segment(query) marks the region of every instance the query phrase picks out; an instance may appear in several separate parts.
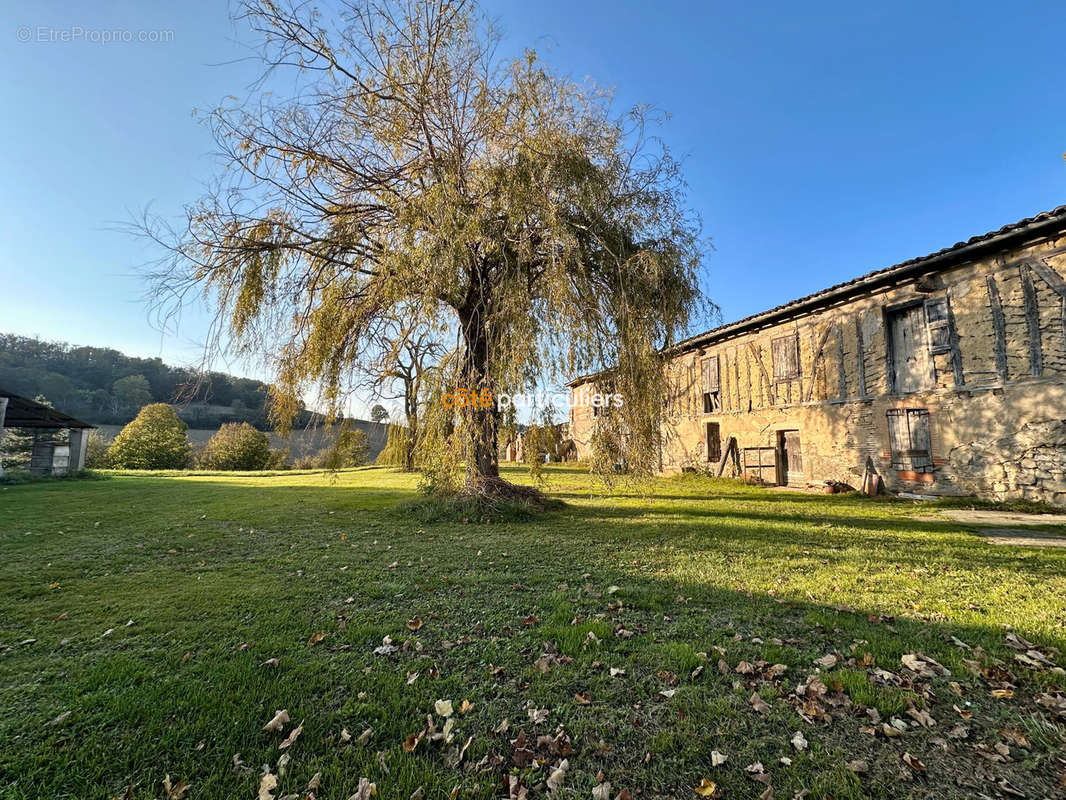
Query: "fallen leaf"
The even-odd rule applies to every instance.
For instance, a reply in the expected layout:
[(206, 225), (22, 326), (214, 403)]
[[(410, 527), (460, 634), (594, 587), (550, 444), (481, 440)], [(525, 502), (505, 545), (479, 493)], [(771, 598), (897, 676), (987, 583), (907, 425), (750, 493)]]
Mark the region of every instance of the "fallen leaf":
[(584, 692), (579, 692), (574, 695), (575, 702), (579, 705), (590, 705), (592, 701), (589, 692), (583, 691)]
[(322, 641), (326, 637), (325, 633), (321, 631), (317, 631), (311, 635), (308, 641), (308, 646), (312, 647), (316, 645)]
[(68, 710), (61, 713), (52, 720), (49, 724), (52, 725), (57, 725), (61, 723), (71, 716), (72, 711)]
[(285, 749), (291, 746), (302, 733), (304, 723), (301, 720), (301, 723), (293, 729), (290, 733), (279, 745), (279, 749)]
[(926, 765), (917, 758), (913, 756), (908, 752), (905, 752), (902, 758), (905, 763), (917, 772), (926, 772)]
[(319, 789), (321, 784), (321, 772), (316, 772), (313, 776), (309, 781), (307, 785), (306, 791), (309, 792), (315, 791)]
[(351, 795), (347, 800), (368, 800), (377, 794), (376, 784), (371, 782), (366, 777), (360, 777), (359, 782), (358, 789), (355, 794)]
[(553, 793), (557, 792), (561, 787), (565, 779), (565, 775), (568, 768), (568, 759), (563, 759), (558, 766), (551, 773), (546, 781), (549, 791)]
[(592, 792), (592, 796), (593, 800), (610, 800), (611, 784), (608, 782), (602, 782), (593, 787)]
[(460, 704), (459, 709), (459, 713), (463, 715), (467, 714), (473, 707), (473, 703), (466, 699), (464, 699)]
[(263, 728), (264, 731), (279, 731), (283, 728), (284, 724), (288, 723), (290, 719), (286, 709), (276, 711), (275, 715)]
[(276, 667), (280, 664), (280, 660), (277, 658), (270, 658), (261, 663), (260, 666), (267, 666)]
[(372, 728), (366, 728), (360, 735), (357, 740), (357, 744), (361, 746), (365, 746), (370, 740), (373, 734)]
[(846, 768), (852, 772), (858, 774), (863, 774), (868, 772), (869, 770), (868, 762), (861, 759), (856, 759), (847, 763)]
[(808, 746), (808, 742), (803, 735), (801, 731), (796, 731), (793, 735), (790, 741), (794, 748), (798, 751), (806, 750)]
[(725, 763), (729, 757), (715, 750), (713, 750), (711, 754), (711, 764), (716, 767)]
[(445, 717), (449, 717), (454, 713), (452, 700), (439, 699), (435, 701), (434, 707), (437, 714)]
[(420, 616), (416, 616), (406, 621), (406, 626), (409, 630), (413, 631), (417, 631), (423, 626), (423, 622)]
[(770, 707), (756, 691), (752, 695), (749, 701), (755, 711), (761, 714), (763, 714), (769, 711)]
[(835, 667), (839, 659), (835, 654), (827, 654), (815, 660), (814, 663), (821, 667), (829, 669)]
[(926, 710), (910, 706), (905, 713), (924, 727), (931, 727), (935, 726), (936, 722)]
[(704, 797), (715, 797), (718, 793), (718, 787), (716, 783), (703, 776), (699, 785), (694, 790), (697, 795)]
[(168, 773), (162, 782), (166, 800), (180, 800), (184, 797), (190, 786), (189, 782), (182, 780), (173, 785)]

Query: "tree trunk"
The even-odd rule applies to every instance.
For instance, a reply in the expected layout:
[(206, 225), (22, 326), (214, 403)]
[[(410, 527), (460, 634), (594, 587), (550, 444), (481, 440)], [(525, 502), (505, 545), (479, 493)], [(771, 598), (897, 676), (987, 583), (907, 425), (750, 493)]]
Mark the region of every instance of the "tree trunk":
[(415, 451), (417, 440), (417, 416), (413, 413), (407, 413), (407, 427), (404, 438), (403, 465), (403, 470), (409, 472), (414, 471), (415, 465)]
[[(489, 333), (485, 318), (487, 305), (483, 302), (475, 302), (460, 312), (459, 316), (463, 334), (463, 348), (461, 375), (461, 388), (466, 388), (472, 397), (479, 397), (484, 389), (492, 390), (489, 374), (490, 360)], [(467, 464), (467, 486), (474, 484), (485, 478), (499, 478), (498, 448), (498, 412), (494, 396), (487, 408), (475, 403), (463, 407), (471, 434), (471, 449)]]

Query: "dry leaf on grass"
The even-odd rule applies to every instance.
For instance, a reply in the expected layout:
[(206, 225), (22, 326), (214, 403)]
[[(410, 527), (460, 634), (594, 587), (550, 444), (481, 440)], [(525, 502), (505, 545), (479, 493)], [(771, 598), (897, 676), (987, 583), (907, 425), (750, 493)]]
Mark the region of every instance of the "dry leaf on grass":
[(291, 731), (289, 735), (279, 744), (279, 749), (285, 749), (291, 746), (302, 733), (304, 723), (301, 720), (301, 723)]
[(358, 789), (355, 794), (351, 795), (348, 800), (369, 800), (377, 794), (376, 784), (371, 782), (366, 777), (360, 777), (359, 782)]
[(179, 781), (175, 784), (172, 784), (169, 774), (167, 774), (162, 782), (166, 800), (180, 800), (184, 797), (188, 790), (190, 785), (186, 780)]
[(410, 630), (414, 632), (419, 630), (422, 626), (423, 622), (420, 616), (416, 616), (406, 621), (406, 627)]
[(806, 750), (808, 746), (808, 742), (801, 731), (796, 731), (790, 740), (793, 747), (798, 751)]
[(769, 711), (770, 707), (757, 692), (753, 693), (749, 701), (753, 709), (758, 713), (763, 714)]
[(273, 794), (276, 789), (278, 780), (276, 775), (272, 774), (268, 770), (261, 775), (258, 790), (257, 800), (274, 800)]
[(317, 631), (312, 634), (308, 641), (308, 646), (312, 647), (316, 645), (322, 641), (327, 635), (321, 631)]
[(563, 759), (555, 769), (551, 773), (546, 781), (549, 791), (553, 793), (557, 792), (562, 786), (565, 779), (565, 775), (568, 768), (568, 759)]
[(712, 766), (719, 766), (725, 763), (729, 757), (715, 750), (713, 750), (711, 754), (711, 760)]
[(701, 797), (716, 797), (719, 792), (717, 784), (703, 776), (699, 785), (694, 788), (694, 792)]
[(290, 721), (290, 719), (286, 709), (276, 711), (275, 715), (263, 728), (264, 731), (278, 731), (282, 730), (283, 726)]
[(926, 772), (926, 766), (920, 760), (913, 756), (909, 752), (905, 752), (902, 758), (905, 763), (917, 772)]
[(435, 701), (434, 707), (437, 714), (445, 717), (449, 717), (454, 713), (452, 701), (444, 699), (439, 699)]

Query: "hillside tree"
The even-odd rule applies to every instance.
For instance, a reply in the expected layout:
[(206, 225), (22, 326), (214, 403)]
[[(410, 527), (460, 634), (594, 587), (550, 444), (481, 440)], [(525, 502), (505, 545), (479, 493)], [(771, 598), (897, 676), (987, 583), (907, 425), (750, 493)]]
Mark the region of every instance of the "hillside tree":
[[(218, 314), (210, 347), (268, 356), (277, 366), (272, 412), (282, 428), (312, 386), (339, 415), (347, 378), (366, 355), (374, 333), (401, 309), (428, 324), (455, 322), (457, 387), (479, 397), (532, 389), (539, 380), (608, 367), (607, 383), (627, 399), (619, 413), (631, 469), (652, 468), (664, 385), (657, 351), (684, 331), (699, 303), (700, 224), (687, 207), (679, 165), (649, 128), (657, 120), (646, 106), (619, 113), (608, 91), (557, 75), (531, 50), (513, 61), (499, 55), (499, 33), (475, 4), (461, 0), (349, 0), (327, 15), (306, 2), (261, 0), (244, 5), (240, 14), (260, 41), (265, 75), (239, 99), (228, 98), (209, 117), (224, 167), (212, 191), (188, 209), (187, 225), (173, 233), (148, 219), (144, 230), (171, 249), (153, 277), (161, 311), (174, 311), (186, 300), (205, 298)], [(447, 428), (462, 447), (466, 491), (500, 494), (520, 491), (499, 479), (497, 445), (500, 411), (495, 404), (463, 405)], [(280, 79), (286, 91), (271, 91)]]

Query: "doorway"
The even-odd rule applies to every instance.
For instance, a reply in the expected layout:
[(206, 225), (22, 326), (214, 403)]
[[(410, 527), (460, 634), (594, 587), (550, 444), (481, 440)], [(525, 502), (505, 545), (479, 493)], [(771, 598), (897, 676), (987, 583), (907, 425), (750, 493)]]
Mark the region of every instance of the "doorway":
[(802, 484), (804, 481), (802, 451), (799, 430), (783, 430), (778, 432), (778, 447), (779, 481), (780, 485), (789, 485)]

